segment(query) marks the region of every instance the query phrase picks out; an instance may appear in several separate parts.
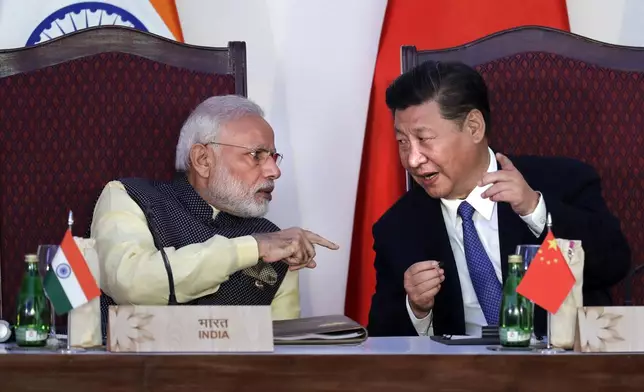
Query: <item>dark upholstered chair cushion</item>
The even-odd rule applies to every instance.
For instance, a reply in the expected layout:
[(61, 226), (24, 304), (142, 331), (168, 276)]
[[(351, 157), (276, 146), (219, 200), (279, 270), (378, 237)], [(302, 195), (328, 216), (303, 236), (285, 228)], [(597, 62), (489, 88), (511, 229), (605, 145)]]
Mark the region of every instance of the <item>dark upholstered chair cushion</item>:
[[(603, 193), (609, 208), (620, 220), (632, 251), (634, 264), (644, 263), (644, 231), (641, 224), (643, 218), (644, 192), (644, 73), (612, 70), (558, 55), (539, 52), (529, 52), (499, 59), (477, 66), (489, 86), (493, 121), (491, 129), (491, 143), (497, 150), (510, 154), (525, 154), (545, 156), (565, 156), (575, 158), (590, 164), (597, 170), (602, 179)], [(644, 299), (643, 282), (640, 278), (634, 289), (634, 298)], [(622, 288), (618, 287), (614, 292), (614, 301), (621, 304), (624, 300)]]

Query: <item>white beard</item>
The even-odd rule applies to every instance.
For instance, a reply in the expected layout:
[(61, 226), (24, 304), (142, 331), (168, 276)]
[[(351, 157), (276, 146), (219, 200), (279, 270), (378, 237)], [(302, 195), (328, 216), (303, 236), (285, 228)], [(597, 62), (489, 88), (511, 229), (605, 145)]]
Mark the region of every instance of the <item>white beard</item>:
[(272, 180), (268, 180), (264, 183), (258, 185), (251, 189), (246, 189), (245, 185), (237, 178), (231, 175), (227, 167), (219, 164), (215, 170), (215, 174), (208, 186), (210, 202), (217, 208), (236, 216), (248, 218), (253, 217), (263, 217), (268, 212), (269, 206), (269, 200), (258, 201), (255, 196), (259, 190), (267, 188), (273, 188), (274, 185)]

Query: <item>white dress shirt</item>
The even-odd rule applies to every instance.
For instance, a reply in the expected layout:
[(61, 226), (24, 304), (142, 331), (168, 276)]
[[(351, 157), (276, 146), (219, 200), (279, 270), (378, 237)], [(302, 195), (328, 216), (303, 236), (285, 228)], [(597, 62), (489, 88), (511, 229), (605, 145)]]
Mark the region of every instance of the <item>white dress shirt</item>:
[[(464, 250), (462, 220), (456, 211), (463, 200), (458, 199), (454, 200), (441, 199), (441, 206), (442, 212), (459, 277), (463, 302), (466, 334), (472, 336), (481, 336), (481, 327), (487, 325), (484, 315), (479, 303), (470, 277)], [(482, 187), (475, 187), (465, 200), (474, 207), (473, 221), (483, 246), (493, 265), (498, 280), (502, 283), (502, 277), (498, 228), (497, 203), (481, 197), (482, 193), (493, 184)], [(540, 236), (545, 227), (547, 211), (543, 197), (539, 194), (539, 202), (532, 214), (521, 217), (536, 237)], [(408, 298), (406, 298), (406, 306), (412, 322), (419, 335), (424, 336), (433, 335), (432, 320), (432, 313), (421, 319), (416, 318), (411, 309)], [(489, 148), (490, 160), (488, 172), (493, 172), (497, 170), (497, 162), (494, 152)]]

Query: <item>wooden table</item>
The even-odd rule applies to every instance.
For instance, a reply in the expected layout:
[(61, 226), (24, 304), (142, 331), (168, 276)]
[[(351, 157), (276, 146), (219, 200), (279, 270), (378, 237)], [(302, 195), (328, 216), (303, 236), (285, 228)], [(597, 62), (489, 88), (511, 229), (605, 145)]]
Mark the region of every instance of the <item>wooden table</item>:
[(97, 352), (69, 355), (37, 352), (17, 353), (10, 351), (0, 356), (0, 391), (50, 391), (75, 392), (130, 391), (178, 392), (183, 391), (315, 391), (478, 391), (548, 391), (644, 391), (644, 355), (590, 354), (567, 353), (548, 356), (533, 353), (499, 352), (491, 351), (482, 346), (447, 346), (419, 337), (415, 338), (373, 338), (358, 347), (277, 347), (273, 354), (244, 354), (195, 355), (179, 354), (149, 355), (132, 355)]

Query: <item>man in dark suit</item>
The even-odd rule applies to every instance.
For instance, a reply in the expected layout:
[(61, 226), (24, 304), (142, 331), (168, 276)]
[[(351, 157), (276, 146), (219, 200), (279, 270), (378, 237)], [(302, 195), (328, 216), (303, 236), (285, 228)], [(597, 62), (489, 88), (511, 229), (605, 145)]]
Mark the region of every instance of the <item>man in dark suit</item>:
[[(502, 284), (506, 276), (508, 255), (513, 254), (518, 244), (541, 244), (546, 234), (546, 217), (549, 212), (553, 221), (553, 233), (559, 238), (581, 240), (585, 253), (583, 291), (584, 305), (610, 305), (609, 288), (625, 277), (630, 265), (630, 251), (617, 219), (610, 213), (602, 197), (599, 177), (591, 167), (567, 158), (507, 157), (489, 148), (490, 116), (487, 88), (483, 79), (475, 70), (461, 63), (426, 62), (400, 76), (386, 91), (386, 101), (393, 114), (401, 162), (417, 184), (381, 217), (373, 228), (377, 283), (371, 306), (368, 329), (371, 336), (456, 335), (480, 335), (482, 326), (498, 324)], [(538, 307), (535, 312), (535, 330), (538, 335), (545, 333), (545, 312)]]

